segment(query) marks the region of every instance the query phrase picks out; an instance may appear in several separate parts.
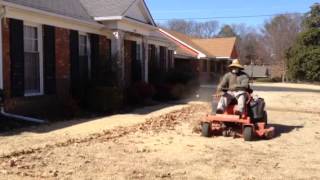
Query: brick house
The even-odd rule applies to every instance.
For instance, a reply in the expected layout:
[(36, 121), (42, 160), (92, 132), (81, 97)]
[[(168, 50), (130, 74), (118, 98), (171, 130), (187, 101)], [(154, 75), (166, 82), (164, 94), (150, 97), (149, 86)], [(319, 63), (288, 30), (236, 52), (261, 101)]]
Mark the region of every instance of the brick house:
[[(83, 91), (89, 84), (110, 85), (110, 81), (116, 78), (119, 87), (127, 87), (136, 81), (149, 81), (151, 65), (162, 66), (164, 71), (168, 70), (172, 65), (173, 51), (176, 46), (160, 33), (146, 5), (144, 0), (123, 0), (119, 1), (109, 0), (47, 0), (43, 1), (35, 0), (1, 0), (0, 13), (1, 17), (0, 30), (2, 35), (0, 39), (0, 87), (4, 92), (4, 111), (26, 116), (44, 117), (49, 114), (55, 113), (52, 106), (59, 107), (63, 103), (72, 108), (76, 98), (83, 95)], [(111, 63), (116, 65), (117, 76), (113, 78), (110, 74)]]
[(174, 63), (176, 68), (181, 68), (187, 71), (191, 70), (198, 75), (201, 82), (204, 83), (215, 81), (218, 81), (225, 72), (226, 74), (228, 64), (234, 59), (238, 59), (238, 54), (236, 46), (236, 37), (226, 38), (216, 38), (204, 39), (194, 38), (179, 32), (164, 29), (160, 29), (160, 32), (176, 43), (177, 47), (176, 52), (174, 56), (175, 61)]

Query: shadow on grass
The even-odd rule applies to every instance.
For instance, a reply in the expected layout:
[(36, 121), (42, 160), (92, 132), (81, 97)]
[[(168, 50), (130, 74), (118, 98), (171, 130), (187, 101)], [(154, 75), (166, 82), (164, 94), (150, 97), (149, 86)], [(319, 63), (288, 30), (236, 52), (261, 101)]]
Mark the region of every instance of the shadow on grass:
[(275, 129), (275, 134), (274, 138), (278, 138), (282, 136), (280, 135), (291, 133), (293, 131), (298, 131), (303, 128), (305, 127), (303, 126), (294, 126), (279, 124), (269, 124), (269, 127), (274, 127)]
[[(84, 123), (114, 116), (118, 116), (121, 118), (122, 115), (124, 119), (128, 115), (145, 115), (176, 105), (182, 105), (186, 103), (180, 102), (168, 102), (166, 103), (149, 106), (132, 107), (128, 107), (123, 110), (119, 112), (113, 113), (85, 113), (85, 115), (82, 115), (73, 119), (57, 121), (52, 122), (45, 124), (40, 124), (22, 121), (16, 119), (12, 119), (4, 117), (0, 117), (0, 137), (12, 136), (20, 134), (25, 132), (40, 133), (38, 134), (46, 133), (57, 130), (73, 126)], [(105, 119), (106, 121), (109, 119)]]

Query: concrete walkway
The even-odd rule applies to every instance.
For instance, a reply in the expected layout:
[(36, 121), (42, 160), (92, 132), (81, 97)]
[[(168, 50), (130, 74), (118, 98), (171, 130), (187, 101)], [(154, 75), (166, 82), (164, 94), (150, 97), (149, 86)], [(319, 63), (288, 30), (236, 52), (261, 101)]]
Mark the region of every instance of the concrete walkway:
[(147, 119), (169, 113), (183, 108), (188, 106), (188, 103), (183, 105), (167, 105), (148, 107), (137, 110), (129, 114), (115, 115), (97, 119), (91, 119), (63, 122), (61, 122), (49, 125), (45, 125), (34, 127), (24, 129), (23, 132), (13, 132), (9, 134), (0, 134), (0, 156), (27, 149), (32, 148), (37, 148), (58, 143), (67, 141), (69, 139), (86, 137), (92, 134), (98, 133), (102, 133), (103, 131), (112, 129), (121, 126), (129, 126), (134, 125), (145, 122)]

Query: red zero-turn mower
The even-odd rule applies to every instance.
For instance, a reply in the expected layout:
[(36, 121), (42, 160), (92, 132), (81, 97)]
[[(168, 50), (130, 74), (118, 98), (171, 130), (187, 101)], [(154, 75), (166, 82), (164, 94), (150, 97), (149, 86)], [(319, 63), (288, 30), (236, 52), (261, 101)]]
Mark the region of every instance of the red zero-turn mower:
[[(265, 101), (261, 98), (254, 98), (251, 96), (252, 90), (248, 95), (248, 100), (246, 106), (245, 113), (241, 116), (236, 114), (237, 107), (237, 103), (236, 99), (227, 107), (224, 113), (220, 114), (212, 115), (208, 115), (205, 120), (201, 122), (202, 136), (206, 137), (217, 136), (221, 135), (227, 137), (231, 137), (235, 138), (239, 137), (243, 137), (245, 141), (251, 141), (256, 138), (261, 138), (270, 139), (274, 137), (275, 131), (274, 127), (268, 127), (267, 117), (267, 113), (265, 110)], [(214, 96), (216, 99), (218, 97)]]

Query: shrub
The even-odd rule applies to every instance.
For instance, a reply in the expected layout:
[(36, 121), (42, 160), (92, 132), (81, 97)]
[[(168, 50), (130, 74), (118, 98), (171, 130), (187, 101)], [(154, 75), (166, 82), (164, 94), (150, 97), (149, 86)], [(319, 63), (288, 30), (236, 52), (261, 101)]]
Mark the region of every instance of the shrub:
[(172, 96), (171, 93), (172, 89), (172, 85), (167, 83), (162, 83), (164, 84), (159, 84), (155, 85), (156, 92), (154, 96), (154, 99), (161, 101), (165, 101), (172, 100)]
[(186, 84), (191, 81), (195, 79), (196, 79), (196, 75), (193, 73), (189, 71), (190, 72), (183, 71), (178, 69), (174, 69), (166, 74), (166, 78), (165, 82), (167, 83), (174, 84)]
[[(66, 118), (71, 118), (75, 117), (80, 113), (81, 109), (77, 101), (70, 97), (66, 97), (63, 99), (58, 99), (58, 103), (60, 111), (59, 115)], [(53, 110), (54, 112), (54, 109), (50, 109)]]
[(186, 84), (186, 88), (190, 91), (188, 92), (193, 93), (199, 89), (200, 85), (200, 83), (198, 79), (194, 79), (190, 81)]
[(176, 84), (172, 86), (170, 93), (170, 95), (172, 99), (176, 99), (176, 100), (185, 98), (188, 93), (187, 90), (188, 92), (188, 90), (184, 84)]
[(144, 104), (146, 100), (151, 99), (155, 94), (155, 89), (152, 85), (145, 82), (136, 82), (129, 88), (128, 89), (128, 99), (130, 103), (135, 104)]
[(189, 71), (187, 72), (181, 70), (175, 69), (167, 73), (162, 75), (159, 74), (159, 76), (163, 76), (163, 81), (157, 84), (155, 84), (156, 92), (155, 99), (158, 100), (164, 101), (171, 100), (176, 100), (181, 99), (186, 97), (197, 90), (200, 85), (199, 81), (197, 79), (195, 74)]
[(89, 92), (87, 98), (88, 105), (90, 110), (96, 111), (99, 112), (111, 112), (119, 110), (123, 105), (124, 98), (122, 89), (115, 87), (94, 87), (89, 90)]

